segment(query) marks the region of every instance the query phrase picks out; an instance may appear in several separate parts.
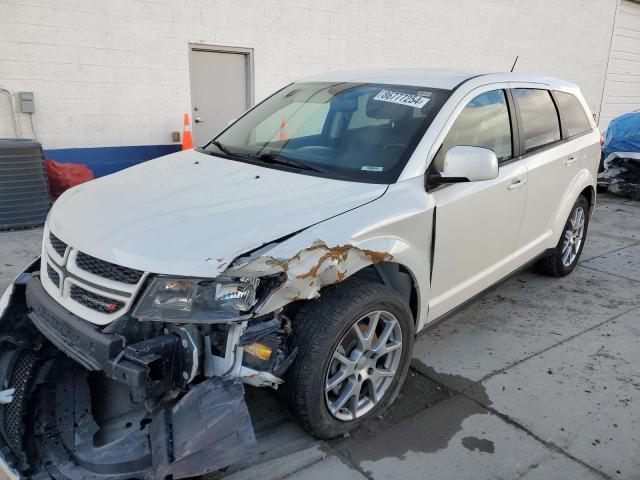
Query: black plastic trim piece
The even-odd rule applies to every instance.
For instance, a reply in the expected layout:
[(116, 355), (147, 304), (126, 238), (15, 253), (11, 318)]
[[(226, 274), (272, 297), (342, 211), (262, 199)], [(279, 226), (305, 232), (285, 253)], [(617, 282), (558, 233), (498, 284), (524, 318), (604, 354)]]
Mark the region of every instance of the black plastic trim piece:
[(455, 176), (443, 176), (439, 171), (433, 171), (428, 174), (428, 184), (434, 186), (447, 184), (454, 183), (466, 183), (471, 181), (467, 177)]
[(434, 206), (433, 210), (432, 223), (431, 239), (430, 252), (430, 275), (429, 279), (431, 284), (433, 273), (435, 257), (436, 228), (437, 222), (436, 224), (437, 216), (437, 206)]
[(520, 129), (519, 115), (516, 107), (516, 103), (512, 89), (505, 89), (506, 98), (507, 98), (512, 131), (512, 158), (506, 162), (510, 162), (515, 159), (519, 159), (523, 152), (523, 141)]
[(98, 331), (97, 327), (69, 312), (48, 295), (38, 277), (32, 277), (27, 284), (26, 297), (27, 305), (32, 311), (27, 315), (37, 329), (59, 349), (89, 370), (98, 371), (123, 348), (123, 339), (116, 335), (106, 335)]
[(564, 116), (561, 110), (556, 96), (556, 92), (553, 90), (548, 90), (552, 98), (556, 111), (559, 120), (561, 136), (561, 140), (568, 138), (566, 129), (565, 120)]
[(492, 74), (490, 73), (483, 73), (475, 75), (474, 75), (463, 80), (456, 85), (450, 91), (454, 92), (460, 87), (466, 83), (476, 78)]

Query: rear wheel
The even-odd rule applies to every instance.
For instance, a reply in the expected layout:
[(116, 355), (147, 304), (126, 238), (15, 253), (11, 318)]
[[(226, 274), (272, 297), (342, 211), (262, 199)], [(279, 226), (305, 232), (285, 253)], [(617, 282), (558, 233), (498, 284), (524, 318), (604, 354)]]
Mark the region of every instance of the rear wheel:
[(537, 271), (543, 274), (551, 276), (560, 277), (568, 275), (575, 267), (578, 261), (582, 251), (587, 232), (589, 217), (589, 203), (582, 194), (577, 200), (570, 213), (557, 246), (554, 250), (552, 254), (539, 260), (536, 264)]
[(287, 373), (286, 381), (281, 390), (291, 413), (308, 432), (319, 438), (333, 438), (354, 429), (366, 419), (380, 414), (394, 401), (407, 373), (414, 339), (412, 315), (403, 298), (396, 291), (382, 284), (355, 279), (324, 289), (321, 299), (308, 303), (300, 310), (293, 324), (292, 348), (298, 346), (299, 354)]

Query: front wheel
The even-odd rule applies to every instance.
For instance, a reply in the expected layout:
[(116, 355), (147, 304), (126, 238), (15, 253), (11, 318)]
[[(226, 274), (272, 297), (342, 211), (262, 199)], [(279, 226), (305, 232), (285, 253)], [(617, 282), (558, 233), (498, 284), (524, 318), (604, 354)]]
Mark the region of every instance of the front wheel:
[(585, 196), (580, 195), (577, 200), (572, 209), (567, 220), (560, 239), (552, 254), (541, 259), (536, 264), (537, 271), (545, 275), (559, 277), (565, 276), (572, 272), (578, 262), (586, 237), (589, 218), (589, 204)]
[(353, 430), (366, 419), (380, 414), (394, 401), (408, 371), (414, 339), (412, 315), (404, 299), (394, 290), (382, 284), (351, 278), (342, 284), (331, 286), (324, 290), (320, 299), (306, 304), (299, 312), (293, 324), (292, 348), (298, 346), (298, 354), (294, 363), (290, 368), (281, 391), (291, 413), (308, 432), (319, 438), (332, 438)]

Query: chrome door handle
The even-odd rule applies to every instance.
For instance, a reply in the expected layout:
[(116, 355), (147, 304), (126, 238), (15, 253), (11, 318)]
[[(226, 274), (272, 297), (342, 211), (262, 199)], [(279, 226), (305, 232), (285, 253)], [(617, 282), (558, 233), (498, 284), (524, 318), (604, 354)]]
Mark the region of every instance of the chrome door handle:
[(198, 116), (197, 115), (194, 119), (195, 124), (196, 123), (200, 123), (205, 122), (205, 119), (202, 118)]
[(515, 190), (520, 188), (524, 186), (526, 182), (521, 179), (517, 179), (513, 181), (512, 181), (507, 188), (509, 190)]
[(568, 166), (572, 165), (577, 159), (577, 157), (573, 156), (571, 156), (566, 159), (564, 163)]

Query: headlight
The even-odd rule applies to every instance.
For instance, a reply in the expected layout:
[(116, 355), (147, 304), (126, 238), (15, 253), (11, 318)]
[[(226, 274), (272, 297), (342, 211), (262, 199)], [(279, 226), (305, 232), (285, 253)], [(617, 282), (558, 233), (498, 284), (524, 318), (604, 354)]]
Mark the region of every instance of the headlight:
[(140, 320), (159, 321), (172, 321), (198, 323), (215, 323), (239, 317), (249, 310), (256, 302), (256, 293), (259, 283), (259, 278), (241, 278), (219, 277), (214, 280), (198, 278), (178, 278), (156, 277), (150, 283), (133, 312), (133, 316)]

